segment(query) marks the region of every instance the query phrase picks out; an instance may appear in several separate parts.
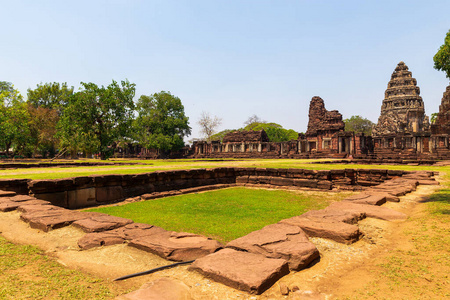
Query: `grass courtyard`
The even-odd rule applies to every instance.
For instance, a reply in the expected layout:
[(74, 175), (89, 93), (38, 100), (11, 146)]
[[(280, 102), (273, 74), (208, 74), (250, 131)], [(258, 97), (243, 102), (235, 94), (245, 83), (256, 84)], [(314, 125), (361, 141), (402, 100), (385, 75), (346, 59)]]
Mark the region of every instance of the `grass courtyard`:
[(167, 230), (181, 231), (202, 234), (225, 243), (268, 225), (290, 217), (296, 216), (313, 209), (321, 209), (327, 206), (332, 201), (340, 201), (350, 193), (316, 192), (297, 192), (281, 190), (252, 189), (241, 187), (234, 187), (220, 190), (169, 197), (115, 206), (100, 207), (88, 210), (131, 219), (136, 222), (159, 226)]

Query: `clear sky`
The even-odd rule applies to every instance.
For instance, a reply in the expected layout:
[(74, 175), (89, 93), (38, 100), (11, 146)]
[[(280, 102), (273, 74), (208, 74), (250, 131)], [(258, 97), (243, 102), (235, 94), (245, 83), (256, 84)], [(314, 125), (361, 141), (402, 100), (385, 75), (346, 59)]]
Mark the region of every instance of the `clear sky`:
[(19, 1), (0, 1), (0, 25), (2, 29), (0, 52), (0, 81), (10, 81), (25, 97), (28, 88), (35, 88), (39, 82), (66, 82), (77, 90), (82, 82), (93, 82), (101, 86), (125, 79), (136, 84), (136, 98), (164, 90), (170, 92), (181, 99), (193, 130), (190, 138), (200, 137), (197, 121), (203, 110), (223, 119), (220, 130), (239, 128), (254, 113), (264, 120), (281, 124), (285, 128), (306, 132), (309, 104), (313, 95), (322, 97), (328, 110), (339, 110), (345, 118), (360, 115), (376, 122), (379, 116), (385, 89), (398, 62), (404, 61), (418, 82), (425, 105), (427, 115), (438, 111), (442, 95), (449, 82), (443, 73), (433, 69), (433, 57), (444, 40), (446, 32), (450, 29), (450, 0), (330, 1), (246, 0), (126, 1)]

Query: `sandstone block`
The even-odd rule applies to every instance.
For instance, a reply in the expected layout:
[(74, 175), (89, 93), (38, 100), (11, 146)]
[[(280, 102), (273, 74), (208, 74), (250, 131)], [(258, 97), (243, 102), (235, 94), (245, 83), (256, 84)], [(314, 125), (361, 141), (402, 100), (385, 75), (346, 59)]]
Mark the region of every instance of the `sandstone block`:
[(86, 218), (73, 222), (73, 226), (80, 228), (85, 232), (91, 233), (92, 232), (98, 232), (110, 230), (127, 225), (133, 223), (133, 221), (129, 219), (122, 218), (101, 213), (91, 212), (85, 212)]
[(284, 186), (292, 186), (294, 184), (294, 180), (290, 178), (284, 178), (276, 177), (272, 177), (271, 181), (270, 182), (271, 185)]
[(385, 203), (386, 203), (386, 197), (385, 193), (361, 193), (359, 194), (350, 196), (344, 199), (347, 201), (350, 201), (354, 203), (364, 204), (375, 205), (381, 205)]
[(12, 191), (8, 191), (0, 190), (0, 197), (8, 197), (16, 195), (16, 193)]
[(34, 194), (34, 197), (40, 199), (48, 201), (52, 204), (58, 206), (67, 208), (68, 207), (67, 202), (67, 193), (66, 191), (64, 192), (47, 193), (43, 194)]
[(352, 212), (343, 211), (338, 209), (333, 209), (329, 207), (321, 210), (312, 210), (305, 213), (300, 216), (307, 218), (311, 220), (316, 220), (320, 222), (343, 222), (349, 224), (355, 224), (366, 217), (363, 212), (356, 212), (352, 211)]
[(78, 241), (78, 246), (83, 250), (87, 250), (96, 247), (106, 246), (125, 243), (124, 242), (125, 240), (119, 236), (116, 232), (102, 232), (98, 233), (89, 233), (84, 236), (80, 239)]
[(253, 232), (235, 240), (229, 242), (225, 247), (263, 255), (269, 258), (279, 258), (288, 261), (291, 270), (299, 270), (308, 266), (311, 262), (319, 257), (319, 253), (316, 247), (308, 239), (305, 233), (299, 227), (286, 224), (279, 223), (269, 225), (259, 230)]
[(318, 183), (317, 184), (317, 180), (313, 179), (294, 179), (294, 185), (297, 186), (301, 187), (316, 188)]
[(85, 214), (80, 212), (76, 212), (64, 209), (60, 210), (36, 211), (28, 213), (23, 213), (20, 218), (24, 221), (29, 223), (30, 227), (41, 230), (47, 232), (50, 230), (59, 228), (64, 227), (69, 225), (73, 222), (77, 220), (85, 218)]
[(96, 189), (93, 187), (89, 188), (87, 188), (81, 189), (71, 190), (67, 192), (67, 198), (68, 208), (75, 208), (86, 207), (91, 206), (95, 204), (96, 196)]
[(123, 190), (122, 186), (107, 186), (105, 187), (100, 187), (96, 188), (96, 201), (99, 202), (111, 202), (123, 199), (124, 198), (123, 194)]
[(368, 217), (380, 219), (390, 221), (400, 220), (404, 220), (408, 217), (404, 213), (398, 212), (394, 210), (389, 208), (371, 205), (363, 204), (358, 204), (346, 201), (342, 201), (340, 202), (336, 202), (331, 204), (328, 208), (331, 209), (336, 209), (348, 212), (364, 213)]
[(314, 220), (309, 219), (301, 216), (297, 216), (292, 218), (281, 220), (280, 223), (286, 223), (292, 225), (299, 226), (308, 236), (313, 237), (317, 237), (329, 239), (336, 241), (341, 243), (350, 244), (357, 241), (361, 234), (357, 226), (341, 222), (322, 222)]
[(130, 241), (129, 245), (136, 248), (153, 253), (168, 260), (179, 261), (187, 261), (199, 258), (214, 252), (223, 247), (223, 245), (216, 241), (200, 235), (189, 233), (165, 231), (151, 235), (139, 237)]
[(289, 273), (288, 263), (282, 259), (275, 259), (267, 258), (262, 255), (233, 250), (228, 248), (198, 259), (189, 267), (189, 270), (196, 271), (214, 280), (234, 288), (255, 294), (260, 294), (269, 288), (279, 279)]

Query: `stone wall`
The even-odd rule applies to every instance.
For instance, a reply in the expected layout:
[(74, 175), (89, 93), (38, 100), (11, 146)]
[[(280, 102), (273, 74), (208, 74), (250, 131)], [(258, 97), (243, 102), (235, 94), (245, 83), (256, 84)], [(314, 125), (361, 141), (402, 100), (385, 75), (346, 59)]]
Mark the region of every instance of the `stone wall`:
[(345, 190), (359, 190), (366, 186), (376, 185), (393, 178), (409, 173), (405, 171), (368, 169), (320, 170), (259, 168), (215, 168), (213, 169), (202, 169), (167, 171), (161, 171), (143, 174), (127, 175), (97, 175), (54, 180), (6, 179), (0, 180), (0, 190), (13, 191), (22, 194), (29, 194), (39, 199), (46, 200), (57, 206), (69, 208), (87, 207), (120, 201), (145, 194), (147, 199), (171, 195), (175, 191), (190, 191), (194, 188), (219, 186), (240, 185), (289, 188), (301, 188), (324, 190), (340, 189)]

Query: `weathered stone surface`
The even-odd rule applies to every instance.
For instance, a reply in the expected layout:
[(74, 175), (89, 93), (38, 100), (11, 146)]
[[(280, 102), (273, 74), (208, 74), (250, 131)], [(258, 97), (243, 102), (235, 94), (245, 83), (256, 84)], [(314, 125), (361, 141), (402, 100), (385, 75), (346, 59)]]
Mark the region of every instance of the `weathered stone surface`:
[(320, 222), (342, 222), (350, 224), (356, 224), (360, 220), (364, 219), (366, 217), (364, 213), (358, 212), (348, 212), (336, 209), (332, 209), (330, 207), (320, 210), (312, 210), (305, 213), (300, 216), (307, 218), (311, 220), (316, 220)]
[[(49, 202), (42, 200), (32, 199), (34, 200), (23, 201), (19, 202), (13, 201), (4, 201), (0, 202), (0, 211), (6, 212), (15, 210), (23, 206), (33, 205), (44, 206), (49, 204)], [(4, 198), (7, 199), (9, 198)]]
[(86, 212), (86, 218), (84, 219), (75, 221), (72, 225), (76, 227), (80, 228), (85, 232), (91, 233), (92, 232), (98, 232), (115, 229), (119, 227), (125, 226), (134, 222), (132, 220), (100, 213), (92, 212)]
[(142, 250), (150, 252), (169, 260), (178, 261), (187, 261), (199, 258), (214, 252), (223, 247), (221, 243), (206, 237), (197, 234), (168, 231), (158, 233), (137, 238), (130, 241), (129, 245)]
[[(318, 181), (313, 179), (294, 179), (294, 182), (293, 182), (295, 186), (311, 188), (317, 188), (318, 184)], [(330, 186), (331, 188), (331, 182), (329, 182)]]
[[(345, 198), (345, 200), (350, 201), (361, 200), (366, 199), (370, 197), (375, 196), (380, 198), (384, 197), (386, 201), (393, 202), (400, 202), (399, 197), (393, 195), (386, 192), (380, 191), (365, 191), (367, 192), (362, 192)], [(373, 201), (369, 199), (369, 202), (373, 202)], [(377, 205), (375, 200), (375, 204), (371, 204), (373, 205)], [(379, 205), (380, 205), (385, 203), (381, 203)], [(375, 199), (377, 198), (373, 198), (371, 199)], [(371, 203), (366, 203), (369, 204)]]
[(299, 226), (308, 236), (324, 238), (333, 240), (337, 242), (343, 243), (350, 244), (357, 241), (361, 234), (357, 226), (341, 222), (322, 222), (315, 220), (311, 220), (307, 218), (301, 216), (297, 216), (292, 218), (281, 220), (280, 223), (284, 223), (292, 225)]
[(73, 190), (67, 192), (67, 200), (68, 208), (78, 208), (91, 206), (95, 203), (96, 197), (96, 190), (93, 186), (89, 188), (85, 188)]
[(68, 207), (67, 200), (67, 191), (62, 191), (64, 192), (46, 193), (38, 194), (34, 194), (34, 197), (40, 199), (48, 201), (52, 204), (58, 206), (67, 208)]
[(225, 247), (263, 255), (269, 258), (280, 258), (288, 261), (291, 270), (299, 270), (304, 268), (314, 260), (319, 257), (319, 253), (316, 247), (308, 239), (305, 233), (299, 227), (281, 223), (268, 225), (261, 229), (229, 242)]
[(0, 190), (0, 197), (10, 197), (16, 195), (16, 193), (12, 191), (8, 191)]
[(439, 107), (439, 111), (435, 121), (433, 125), (431, 125), (431, 129), (433, 134), (450, 134), (450, 85), (446, 87), (446, 91), (445, 91), (441, 100), (441, 103)]
[(370, 193), (373, 191), (375, 192), (374, 195), (378, 194), (382, 192), (388, 193), (395, 196), (402, 196), (413, 191), (413, 188), (407, 186), (403, 186), (399, 185), (400, 186), (380, 186), (372, 187), (366, 192)]
[(30, 213), (38, 211), (45, 211), (60, 210), (64, 210), (64, 208), (63, 208), (49, 204), (45, 205), (39, 204), (30, 204), (26, 203), (22, 205), (20, 205), (17, 209), (17, 211), (24, 213)]
[(121, 244), (125, 242), (125, 240), (116, 233), (118, 232), (105, 231), (107, 232), (93, 233), (89, 233), (84, 236), (80, 239), (78, 241), (78, 246), (83, 250), (92, 249), (90, 248), (105, 246), (113, 245), (117, 244)]
[(123, 188), (120, 186), (107, 186), (105, 187), (100, 187), (96, 188), (96, 198), (97, 202), (110, 202), (119, 200), (124, 198), (123, 193)]
[(70, 225), (74, 221), (82, 219), (86, 217), (85, 213), (77, 212), (63, 209), (61, 210), (37, 211), (28, 213), (24, 213), (20, 216), (22, 220), (29, 223), (30, 227), (41, 230), (45, 232)]
[(441, 184), (437, 181), (433, 179), (427, 179), (429, 180), (423, 179), (419, 179), (419, 181), (418, 179), (419, 185), (438, 185)]
[(404, 220), (408, 217), (405, 214), (385, 207), (363, 204), (357, 204), (352, 202), (344, 201), (336, 202), (331, 204), (328, 208), (331, 209), (341, 210), (346, 212), (350, 212), (363, 213), (368, 217), (380, 219), (390, 221), (400, 220)]
[(386, 203), (386, 197), (385, 193), (361, 193), (361, 194), (349, 196), (350, 197), (345, 198), (346, 201), (350, 201), (354, 203), (364, 204), (375, 205), (381, 205), (385, 203)]
[(3, 212), (7, 212), (15, 210), (19, 207), (19, 203), (18, 202), (8, 201), (4, 201), (0, 203), (0, 211)]
[(19, 202), (32, 200), (36, 200), (36, 198), (31, 196), (25, 195), (15, 195), (11, 197), (8, 198), (12, 201)]
[(269, 288), (278, 280), (289, 273), (288, 263), (282, 259), (275, 259), (267, 258), (262, 255), (239, 251), (227, 248), (196, 260), (189, 268), (188, 270), (197, 271), (214, 280), (237, 289), (249, 292), (255, 294), (260, 294)]
[(336, 110), (330, 111), (326, 110), (323, 99), (317, 96), (316, 96), (311, 99), (309, 110), (309, 120), (307, 129), (306, 136), (314, 136), (318, 134), (325, 133), (333, 133), (344, 130), (345, 126), (344, 122), (342, 120), (342, 115)]
[(188, 286), (182, 282), (174, 279), (166, 278), (161, 278), (149, 283), (144, 284), (141, 288), (137, 290), (121, 296), (117, 297), (116, 300), (188, 300), (192, 299), (190, 294), (190, 290)]
[(120, 237), (126, 240), (131, 240), (141, 238), (150, 235), (154, 235), (154, 234), (166, 232), (163, 228), (147, 224), (139, 223), (132, 223), (123, 227), (117, 228), (119, 229), (114, 230)]

